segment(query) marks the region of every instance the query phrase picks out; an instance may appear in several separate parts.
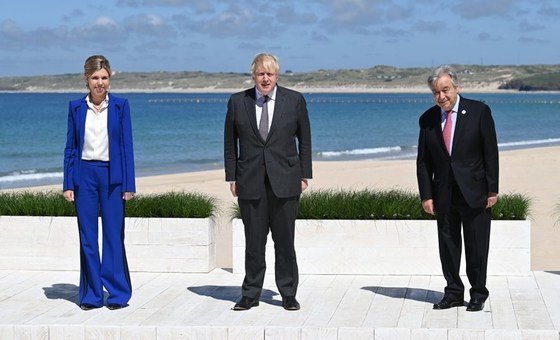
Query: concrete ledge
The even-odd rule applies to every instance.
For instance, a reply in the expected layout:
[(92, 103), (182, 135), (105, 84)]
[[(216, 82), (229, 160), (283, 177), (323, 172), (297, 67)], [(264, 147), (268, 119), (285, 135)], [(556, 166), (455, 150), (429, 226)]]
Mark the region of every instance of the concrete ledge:
[[(415, 220), (297, 220), (295, 240), (299, 270), (301, 274), (382, 274), (409, 275), (441, 275), (441, 266), (439, 258), (436, 221)], [(488, 275), (530, 275), (530, 221), (492, 221), (488, 271)], [(232, 222), (233, 236), (233, 273), (244, 273), (244, 260), (245, 242), (242, 221), (235, 218)], [(273, 269), (274, 257), (274, 245), (270, 233), (267, 243), (267, 265)], [(462, 273), (466, 269), (463, 251)]]
[[(130, 271), (147, 272), (208, 272), (215, 268), (215, 225), (212, 219), (151, 218), (125, 218), (125, 243)], [(0, 270), (79, 270), (79, 239), (76, 218), (72, 217), (0, 216)], [(101, 240), (101, 223), (99, 220)]]
[(504, 339), (525, 339), (558, 340), (560, 335), (557, 330), (460, 329), (420, 329), (379, 327), (375, 328), (329, 327), (230, 327), (165, 326), (152, 327), (69, 325), (0, 325), (0, 338), (5, 339), (71, 339), (75, 340), (96, 339), (131, 339), (154, 340), (191, 339), (255, 340), (280, 339), (316, 340), (314, 339), (331, 340), (418, 339), (479, 339), (483, 340)]

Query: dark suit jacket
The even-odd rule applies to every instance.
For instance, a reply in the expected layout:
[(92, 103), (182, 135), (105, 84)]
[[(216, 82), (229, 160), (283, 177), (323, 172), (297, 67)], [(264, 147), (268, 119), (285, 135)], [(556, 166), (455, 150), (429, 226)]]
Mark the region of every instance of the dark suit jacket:
[(451, 201), (452, 178), (454, 178), (469, 206), (473, 208), (480, 208), (486, 206), (488, 193), (498, 193), (498, 175), (499, 169), (497, 140), (494, 123), (490, 108), (484, 103), (460, 97), (451, 157), (448, 153), (444, 144), (441, 123), (441, 110), (439, 106), (434, 106), (425, 112), (420, 118), (420, 132), (418, 145), (417, 168), (417, 176), (421, 200), (433, 199), (437, 213), (448, 211)]
[(301, 179), (306, 178), (312, 178), (311, 136), (309, 119), (305, 100), (300, 93), (281, 87), (277, 86), (273, 118), (269, 133), (265, 142), (259, 134), (257, 126), (255, 105), (256, 99), (256, 89), (252, 88), (232, 95), (229, 101), (224, 130), (224, 152), (226, 181), (236, 182), (239, 199), (253, 199), (260, 198), (265, 191), (265, 175), (268, 175), (272, 189), (276, 196), (282, 198), (297, 196), (301, 194)]
[[(110, 184), (122, 184), (122, 188), (123, 192), (135, 192), (135, 177), (130, 110), (127, 100), (109, 94), (108, 119), (109, 155), (110, 160), (109, 164), (110, 180)], [(86, 114), (87, 114), (87, 106), (86, 97), (69, 102), (67, 138), (64, 156), (64, 169), (63, 190), (74, 190), (74, 186), (79, 186), (80, 180), (80, 173), (82, 153), (84, 142)]]

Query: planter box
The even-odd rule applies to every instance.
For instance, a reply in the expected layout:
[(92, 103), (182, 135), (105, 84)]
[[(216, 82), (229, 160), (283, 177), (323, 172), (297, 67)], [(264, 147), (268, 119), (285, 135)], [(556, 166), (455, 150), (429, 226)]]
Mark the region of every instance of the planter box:
[[(136, 272), (208, 272), (215, 268), (215, 226), (212, 219), (150, 218), (125, 218), (125, 246), (130, 270)], [(76, 217), (68, 217), (4, 216), (0, 216), (0, 270), (79, 270), (79, 240)], [(101, 249), (101, 221), (99, 221), (100, 237), (100, 251)]]
[[(404, 220), (297, 220), (295, 236), (296, 252), (300, 274), (351, 274), (442, 275), (438, 249), (437, 228), (436, 221)], [(530, 271), (530, 221), (492, 221), (488, 270), (488, 275), (528, 275)], [(245, 243), (242, 220), (234, 219), (232, 223), (233, 233), (233, 273), (244, 273), (244, 259)], [(268, 268), (274, 268), (274, 251), (272, 238), (269, 233), (266, 258)], [(464, 249), (461, 271), (465, 273)]]

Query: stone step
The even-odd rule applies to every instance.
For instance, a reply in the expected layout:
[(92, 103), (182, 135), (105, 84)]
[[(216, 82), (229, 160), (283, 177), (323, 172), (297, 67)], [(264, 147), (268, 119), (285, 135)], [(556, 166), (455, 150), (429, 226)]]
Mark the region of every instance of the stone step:
[(280, 339), (553, 339), (558, 340), (560, 327), (560, 272), (534, 272), (526, 276), (494, 276), (487, 279), (490, 296), (481, 312), (467, 312), (463, 306), (442, 311), (432, 310), (432, 304), (440, 300), (445, 282), (442, 276), (396, 275), (301, 275), (297, 296), (302, 308), (297, 312), (283, 310), (272, 274), (266, 274), (260, 305), (244, 312), (230, 310), (241, 295), (240, 285), (244, 276), (217, 269), (209, 273), (132, 273), (133, 295), (127, 308), (114, 311), (103, 308), (83, 312), (77, 305), (77, 298), (79, 273), (75, 271), (14, 271), (0, 270), (0, 339)]

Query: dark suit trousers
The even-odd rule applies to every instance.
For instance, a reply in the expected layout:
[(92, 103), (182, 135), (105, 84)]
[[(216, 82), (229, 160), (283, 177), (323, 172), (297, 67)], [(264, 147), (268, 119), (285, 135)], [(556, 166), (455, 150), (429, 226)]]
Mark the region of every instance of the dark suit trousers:
[(449, 212), (437, 215), (439, 250), (443, 273), (447, 283), (444, 295), (459, 299), (464, 297), (464, 286), (459, 274), (462, 248), (461, 229), (462, 224), (465, 247), (466, 269), (467, 276), (472, 288), (470, 290), (470, 297), (484, 300), (488, 297), (489, 293), (486, 287), (487, 267), (490, 233), (491, 210), (484, 207), (473, 209), (466, 202), (458, 186), (454, 182), (452, 193), (452, 204)]
[(245, 278), (242, 285), (242, 295), (256, 299), (260, 298), (266, 270), (265, 253), (268, 232), (271, 231), (275, 250), (275, 276), (276, 284), (280, 293), (283, 297), (296, 295), (298, 283), (298, 270), (294, 245), (295, 220), (297, 216), (299, 203), (299, 196), (287, 198), (279, 198), (275, 196), (267, 177), (265, 183), (266, 194), (258, 199), (251, 200), (243, 199), (238, 200), (242, 219), (244, 224), (246, 246), (245, 255)]

